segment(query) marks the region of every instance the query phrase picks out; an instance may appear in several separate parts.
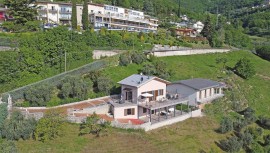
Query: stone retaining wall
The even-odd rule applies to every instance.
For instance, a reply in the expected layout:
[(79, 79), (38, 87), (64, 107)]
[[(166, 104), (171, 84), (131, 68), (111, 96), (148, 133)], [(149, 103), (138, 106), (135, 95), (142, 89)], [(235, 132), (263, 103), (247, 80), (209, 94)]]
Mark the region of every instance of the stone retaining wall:
[(200, 54), (217, 53), (223, 53), (231, 51), (230, 49), (189, 49), (185, 50), (186, 49), (182, 50), (176, 50), (160, 51), (152, 51), (151, 54), (153, 54), (153, 55), (158, 57), (169, 56), (173, 56), (190, 55)]

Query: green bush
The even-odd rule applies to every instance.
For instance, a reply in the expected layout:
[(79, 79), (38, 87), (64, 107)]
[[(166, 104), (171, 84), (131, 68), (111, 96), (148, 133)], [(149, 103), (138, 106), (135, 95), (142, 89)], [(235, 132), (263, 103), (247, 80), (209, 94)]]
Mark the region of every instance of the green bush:
[(64, 119), (63, 112), (59, 111), (61, 110), (51, 109), (53, 110), (49, 110), (45, 113), (44, 117), (39, 120), (36, 127), (35, 134), (35, 138), (36, 140), (44, 142), (47, 141), (54, 139), (57, 137), (61, 136), (62, 132), (62, 130), (64, 127)]
[(8, 141), (4, 140), (3, 142), (0, 142), (0, 149), (1, 153), (17, 153), (18, 152), (18, 148), (17, 150), (15, 143), (12, 141)]
[(270, 129), (270, 118), (268, 118), (263, 116), (259, 116), (258, 123), (260, 126), (266, 129)]
[(221, 140), (220, 143), (221, 148), (226, 151), (231, 153), (240, 151), (243, 145), (242, 139), (241, 141), (238, 137), (234, 136), (226, 140)]
[(97, 79), (97, 87), (100, 93), (101, 92), (102, 92), (108, 95), (109, 93), (110, 95), (110, 91), (112, 87), (112, 80), (109, 78), (105, 77), (101, 77)]
[(233, 130), (233, 122), (231, 118), (227, 117), (223, 117), (220, 123), (220, 127), (219, 130), (221, 133), (225, 133), (229, 132)]
[(119, 58), (119, 65), (122, 66), (126, 66), (130, 64), (131, 62), (131, 56), (130, 58), (129, 54), (121, 54)]
[(261, 46), (256, 48), (256, 53), (263, 58), (268, 59), (266, 60), (270, 60), (270, 46)]
[(33, 88), (35, 87), (33, 87), (28, 90), (24, 93), (25, 99), (26, 100), (30, 102), (31, 106), (46, 106), (46, 103), (51, 100), (52, 94), (52, 87), (51, 87), (48, 85), (42, 85), (40, 86)]
[(24, 140), (28, 139), (32, 137), (35, 130), (36, 124), (36, 123), (35, 119), (32, 118), (28, 119), (24, 118), (22, 114), (18, 111), (14, 111), (16, 112), (13, 112), (10, 119), (6, 119), (3, 125), (2, 132), (2, 137), (7, 139), (8, 140), (15, 140), (24, 139)]
[(255, 112), (252, 108), (248, 107), (248, 108), (244, 110), (244, 117), (249, 124), (253, 123), (257, 120)]
[(270, 146), (270, 134), (266, 135), (262, 138), (264, 138), (264, 145), (269, 146)]
[(141, 52), (133, 52), (131, 56), (131, 59), (133, 63), (140, 64), (146, 61), (146, 57), (145, 54), (144, 54)]
[(247, 58), (243, 58), (239, 60), (236, 64), (234, 68), (237, 74), (245, 79), (247, 79), (255, 75), (256, 74), (255, 69), (252, 63)]

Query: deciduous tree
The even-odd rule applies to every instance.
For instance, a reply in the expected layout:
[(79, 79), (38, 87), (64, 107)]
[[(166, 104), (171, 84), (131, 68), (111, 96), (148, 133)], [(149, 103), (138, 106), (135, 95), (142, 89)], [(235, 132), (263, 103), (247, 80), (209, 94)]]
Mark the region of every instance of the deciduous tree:
[(36, 19), (37, 13), (37, 8), (35, 4), (34, 5), (35, 0), (4, 0), (4, 5), (6, 5), (9, 9), (8, 11), (9, 15), (13, 17), (16, 24), (20, 24), (24, 25), (27, 21), (34, 21)]
[(35, 131), (35, 139), (43, 142), (51, 140), (57, 137), (61, 136), (64, 125), (65, 117), (63, 114), (65, 113), (61, 110), (56, 109), (53, 109), (46, 111), (44, 117), (39, 120)]

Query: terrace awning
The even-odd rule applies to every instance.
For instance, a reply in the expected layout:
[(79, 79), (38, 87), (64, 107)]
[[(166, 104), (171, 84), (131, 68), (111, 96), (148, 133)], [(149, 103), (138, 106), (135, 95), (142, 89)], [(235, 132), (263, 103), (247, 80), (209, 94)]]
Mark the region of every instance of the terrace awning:
[(149, 97), (153, 97), (153, 94), (148, 93), (144, 93), (140, 95), (147, 98)]

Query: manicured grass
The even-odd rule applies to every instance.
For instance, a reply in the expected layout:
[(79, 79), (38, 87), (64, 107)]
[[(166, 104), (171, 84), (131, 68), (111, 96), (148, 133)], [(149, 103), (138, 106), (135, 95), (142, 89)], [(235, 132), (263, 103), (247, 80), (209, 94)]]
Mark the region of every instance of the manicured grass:
[(124, 153), (128, 152), (133, 153), (147, 152), (151, 153), (160, 152), (180, 152), (187, 153), (191, 152), (208, 151), (212, 149), (218, 152), (222, 151), (216, 146), (214, 142), (226, 137), (223, 135), (219, 134), (214, 131), (219, 125), (213, 120), (204, 116), (203, 118), (197, 118), (191, 119), (169, 126), (145, 133), (146, 132), (134, 131), (130, 132), (125, 130), (113, 129), (110, 131), (108, 136), (97, 138), (91, 135), (78, 136), (79, 130), (79, 125), (73, 124), (66, 124), (62, 137), (48, 142), (40, 142), (32, 140), (22, 141), (17, 142), (16, 144), (21, 153), (56, 153), (63, 152), (67, 153), (82, 152), (89, 153), (87, 152), (103, 153), (107, 152), (118, 153)]

